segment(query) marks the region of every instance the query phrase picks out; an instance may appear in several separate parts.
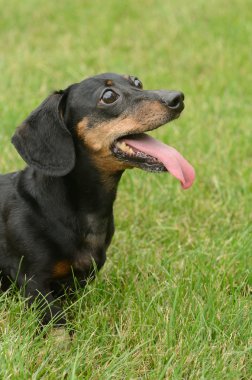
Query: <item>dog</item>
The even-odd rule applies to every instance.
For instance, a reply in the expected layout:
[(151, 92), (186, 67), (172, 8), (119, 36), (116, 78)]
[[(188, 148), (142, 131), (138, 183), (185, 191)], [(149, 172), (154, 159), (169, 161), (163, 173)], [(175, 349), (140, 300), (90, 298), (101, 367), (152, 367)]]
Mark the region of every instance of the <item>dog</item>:
[(0, 273), (2, 288), (11, 280), (23, 289), (30, 305), (38, 298), (45, 306), (41, 320), (43, 326), (52, 320), (56, 327), (66, 324), (66, 318), (62, 311), (58, 298), (63, 288), (72, 289), (76, 279), (82, 287), (105, 263), (107, 250), (111, 242), (114, 232), (113, 206), (119, 181), (125, 169), (139, 168), (149, 172), (169, 172), (180, 181), (185, 190), (192, 185), (195, 175), (193, 167), (174, 149), (150, 137), (146, 132), (153, 130), (179, 117), (184, 107), (184, 96), (182, 92), (159, 90), (154, 91), (144, 90), (141, 81), (136, 77), (107, 73), (92, 77), (71, 85), (64, 90), (54, 92), (39, 105), (16, 130), (11, 140), (16, 149), (28, 166), (23, 170), (0, 176)]

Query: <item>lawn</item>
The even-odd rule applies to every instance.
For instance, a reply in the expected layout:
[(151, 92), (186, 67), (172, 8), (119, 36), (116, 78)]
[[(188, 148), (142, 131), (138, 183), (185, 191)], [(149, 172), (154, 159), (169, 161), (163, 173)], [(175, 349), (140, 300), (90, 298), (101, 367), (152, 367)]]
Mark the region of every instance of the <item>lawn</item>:
[(155, 0), (104, 1), (88, 0), (56, 1), (43, 0), (8, 1), (0, 0), (1, 11), (0, 22), (0, 108), (1, 116), (0, 139), (0, 167), (2, 174), (25, 166), (10, 142), (14, 129), (52, 90), (59, 89), (93, 74), (108, 71), (136, 75), (142, 80), (145, 88), (166, 88), (183, 90), (186, 95), (186, 107), (181, 118), (151, 134), (177, 148), (195, 167), (198, 179), (190, 190), (182, 191), (177, 181), (168, 174), (153, 175), (136, 169), (126, 172), (122, 178), (115, 207), (116, 233), (108, 253), (108, 259), (98, 278), (83, 291), (77, 289), (78, 297), (74, 303), (65, 302), (70, 327), (76, 331), (71, 344), (58, 342), (49, 327), (47, 335), (35, 334), (37, 323), (36, 310), (26, 310), (23, 299), (18, 292), (0, 293), (0, 379), (105, 379), (171, 379), (248, 380), (252, 378), (252, 205), (252, 138), (251, 117), (252, 81), (251, 58), (252, 34), (252, 9), (250, 0), (175, 1)]

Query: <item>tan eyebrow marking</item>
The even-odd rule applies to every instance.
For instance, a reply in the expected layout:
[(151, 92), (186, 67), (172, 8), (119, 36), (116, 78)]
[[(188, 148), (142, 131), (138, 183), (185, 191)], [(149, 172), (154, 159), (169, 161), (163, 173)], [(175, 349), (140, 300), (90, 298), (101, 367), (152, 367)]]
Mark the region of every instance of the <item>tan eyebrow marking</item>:
[(105, 83), (106, 86), (112, 86), (113, 85), (113, 81), (111, 80), (106, 80)]

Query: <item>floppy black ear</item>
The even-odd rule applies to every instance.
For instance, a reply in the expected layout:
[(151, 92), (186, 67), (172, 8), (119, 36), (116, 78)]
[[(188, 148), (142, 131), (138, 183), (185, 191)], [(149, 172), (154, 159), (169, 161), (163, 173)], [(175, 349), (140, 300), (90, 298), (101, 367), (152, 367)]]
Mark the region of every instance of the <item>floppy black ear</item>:
[(41, 105), (32, 112), (28, 117), (17, 129), (11, 140), (20, 155), (26, 161), (28, 165), (32, 166), (51, 176), (62, 176), (67, 174), (73, 169), (75, 162), (75, 152), (74, 145), (71, 134), (67, 129), (61, 115), (61, 106), (64, 101), (64, 91), (51, 95), (43, 101)]

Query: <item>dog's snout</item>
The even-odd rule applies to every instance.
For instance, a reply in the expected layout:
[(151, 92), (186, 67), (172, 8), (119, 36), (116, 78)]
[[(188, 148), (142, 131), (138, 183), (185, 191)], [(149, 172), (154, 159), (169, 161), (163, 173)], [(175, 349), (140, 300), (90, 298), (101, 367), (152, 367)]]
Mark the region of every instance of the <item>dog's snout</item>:
[(171, 109), (178, 110), (183, 110), (184, 106), (184, 102), (183, 104), (184, 99), (184, 95), (182, 92), (174, 91), (165, 91), (167, 92), (162, 92), (161, 98), (164, 103)]

